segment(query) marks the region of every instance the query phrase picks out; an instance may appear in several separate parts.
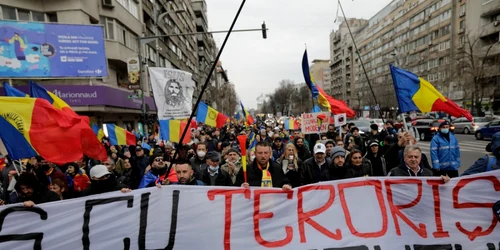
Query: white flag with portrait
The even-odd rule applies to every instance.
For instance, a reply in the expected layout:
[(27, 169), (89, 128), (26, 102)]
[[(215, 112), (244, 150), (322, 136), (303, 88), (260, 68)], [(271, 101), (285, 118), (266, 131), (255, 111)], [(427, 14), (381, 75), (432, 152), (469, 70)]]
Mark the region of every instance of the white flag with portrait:
[(192, 74), (188, 72), (169, 68), (150, 67), (149, 69), (150, 79), (152, 86), (155, 101), (158, 112), (158, 120), (179, 119), (189, 118), (192, 110), (192, 98), (196, 86), (192, 78)]

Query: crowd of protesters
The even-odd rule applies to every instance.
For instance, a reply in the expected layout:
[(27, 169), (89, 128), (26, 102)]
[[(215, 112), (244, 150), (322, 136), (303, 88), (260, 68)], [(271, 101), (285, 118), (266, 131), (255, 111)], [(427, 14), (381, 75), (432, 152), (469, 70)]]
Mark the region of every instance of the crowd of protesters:
[[(409, 132), (397, 132), (392, 122), (388, 121), (381, 130), (373, 123), (370, 133), (362, 136), (353, 123), (344, 126), (339, 130), (330, 125), (326, 134), (305, 135), (298, 131), (288, 131), (279, 123), (274, 126), (259, 123), (249, 127), (233, 124), (229, 124), (220, 129), (211, 128), (201, 124), (191, 131), (193, 140), (188, 144), (176, 144), (156, 141), (154, 136), (142, 138), (133, 146), (109, 145), (106, 139), (102, 140), (108, 152), (108, 159), (101, 162), (86, 158), (60, 166), (55, 165), (38, 156), (15, 163), (6, 156), (4, 162), (0, 177), (0, 204), (23, 203), (27, 207), (47, 202), (74, 198), (114, 191), (128, 192), (131, 190), (166, 185), (190, 185), (258, 187), (274, 187), (288, 190), (299, 186), (326, 181), (369, 176), (440, 176), (446, 183), (450, 178), (431, 166), (427, 157), (416, 144), (416, 140)], [(485, 159), (480, 159), (465, 174), (477, 173), (499, 168), (497, 162), (491, 167), (490, 155)], [(246, 178), (243, 173), (241, 149), (236, 137), (243, 134), (247, 135)], [(490, 149), (491, 157), (496, 158), (500, 151), (500, 134), (493, 139)]]

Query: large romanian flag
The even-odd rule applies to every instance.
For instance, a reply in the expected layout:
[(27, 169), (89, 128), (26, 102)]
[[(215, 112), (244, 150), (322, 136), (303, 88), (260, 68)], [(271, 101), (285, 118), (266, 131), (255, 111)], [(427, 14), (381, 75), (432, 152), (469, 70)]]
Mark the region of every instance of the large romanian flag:
[(5, 95), (7, 96), (16, 97), (30, 97), (27, 94), (13, 87), (9, 84), (5, 82), (3, 82), (3, 86), (5, 91)]
[(39, 98), (0, 97), (0, 136), (8, 152), (12, 159), (18, 159), (27, 158), (39, 155), (43, 157), (48, 161), (57, 164), (63, 164), (79, 160), (85, 155), (94, 159), (103, 160), (107, 158), (106, 152), (102, 144), (97, 139), (89, 125), (83, 122), (81, 118), (75, 117), (56, 109), (46, 100)]
[(245, 108), (240, 100), (240, 103), (242, 110), (244, 116), (246, 120), (246, 124), (249, 125), (255, 124), (253, 123), (255, 122), (253, 118)]
[(312, 93), (312, 97), (317, 99), (319, 104), (330, 112), (336, 114), (346, 113), (347, 117), (353, 117), (357, 114), (353, 110), (348, 107), (347, 104), (342, 101), (334, 99), (334, 98), (326, 94), (326, 92), (319, 86), (315, 82), (315, 80), (311, 73), (310, 73), (308, 60), (307, 55), (307, 50), (306, 50), (303, 57), (302, 64), (302, 68), (305, 82), (310, 89)]
[(414, 111), (427, 112), (435, 111), (444, 112), (456, 117), (460, 117), (463, 116), (472, 121), (472, 115), (467, 111), (461, 108), (453, 102), (444, 96), (430, 83), (424, 79), (419, 77), (413, 73), (391, 65), (390, 67), (396, 94), (399, 106), (399, 111), (402, 113)]
[(88, 117), (84, 116), (80, 116), (74, 111), (71, 108), (66, 102), (53, 93), (47, 90), (43, 87), (33, 81), (29, 81), (30, 87), (30, 91), (31, 97), (38, 98), (42, 98), (46, 100), (53, 105), (53, 107), (57, 109), (67, 113), (70, 115), (76, 116), (81, 118), (85, 121), (90, 125), (90, 121)]
[[(184, 130), (188, 125), (186, 120), (159, 120), (161, 139), (166, 140), (172, 142), (179, 143), (181, 137)], [(189, 128), (185, 136), (183, 142), (185, 144), (189, 143), (191, 140), (191, 132)]]
[(209, 126), (218, 128), (222, 128), (228, 119), (228, 117), (209, 106), (205, 103), (201, 101), (198, 107), (196, 117), (196, 121), (202, 123), (206, 124)]
[(136, 138), (134, 134), (130, 132), (125, 129), (120, 127), (113, 124), (105, 124), (105, 125), (107, 129), (108, 137), (111, 146), (112, 145), (136, 145)]

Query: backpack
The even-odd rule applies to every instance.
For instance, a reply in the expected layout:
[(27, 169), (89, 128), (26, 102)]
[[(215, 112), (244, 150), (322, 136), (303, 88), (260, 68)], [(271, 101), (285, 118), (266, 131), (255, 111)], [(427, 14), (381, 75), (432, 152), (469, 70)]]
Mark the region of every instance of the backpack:
[[(494, 170), (494, 166), (496, 165), (496, 157), (494, 156), (488, 156), (488, 161), (487, 166), (485, 172), (487, 172), (493, 170)], [(497, 169), (496, 167), (495, 169)]]

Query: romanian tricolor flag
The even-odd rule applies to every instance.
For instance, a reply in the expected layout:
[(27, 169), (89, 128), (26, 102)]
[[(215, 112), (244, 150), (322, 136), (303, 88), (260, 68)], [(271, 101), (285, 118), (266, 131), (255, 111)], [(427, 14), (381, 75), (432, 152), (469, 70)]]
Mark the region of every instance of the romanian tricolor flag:
[(37, 98), (42, 98), (48, 101), (53, 105), (53, 107), (57, 109), (67, 113), (74, 116), (79, 117), (89, 124), (90, 126), (90, 121), (88, 117), (84, 116), (80, 116), (74, 111), (71, 108), (68, 104), (56, 95), (33, 81), (29, 81), (30, 87), (30, 92), (32, 97)]
[(247, 126), (254, 124), (254, 120), (252, 116), (249, 113), (244, 107), (241, 101), (240, 102), (240, 103), (242, 110), (244, 116), (246, 120), (246, 125), (249, 125)]
[(110, 140), (110, 145), (136, 145), (136, 138), (134, 134), (130, 132), (125, 129), (120, 127), (113, 124), (105, 124), (107, 130), (108, 136), (109, 142)]
[(197, 110), (196, 119), (197, 122), (203, 123), (209, 126), (218, 128), (222, 128), (226, 122), (229, 118), (228, 117), (209, 106), (205, 103), (204, 102), (200, 102), (200, 103)]
[(299, 130), (299, 125), (297, 121), (293, 118), (289, 117), (291, 118), (286, 118), (284, 121), (284, 126), (285, 130)]
[(5, 93), (6, 96), (15, 97), (30, 97), (27, 94), (13, 87), (9, 84), (5, 82), (3, 82), (3, 85)]
[(356, 116), (356, 113), (346, 105), (343, 101), (337, 100), (330, 96), (326, 94), (326, 93), (321, 87), (316, 84), (314, 79), (309, 69), (309, 65), (307, 55), (307, 50), (306, 50), (303, 57), (302, 64), (303, 73), (305, 81), (308, 86), (311, 90), (313, 98), (317, 98), (319, 104), (330, 112), (336, 114), (346, 113), (347, 117), (352, 117)]
[(79, 160), (85, 155), (94, 159), (103, 160), (107, 158), (106, 152), (102, 144), (97, 139), (89, 125), (84, 123), (80, 118), (69, 115), (54, 108), (50, 103), (43, 99), (39, 98), (0, 97), (0, 136), (8, 152), (12, 159), (18, 159), (27, 158), (39, 155), (43, 157), (48, 161), (57, 164), (62, 164)]
[(472, 115), (467, 111), (461, 108), (453, 102), (441, 94), (432, 84), (425, 80), (410, 72), (391, 65), (390, 67), (396, 94), (399, 106), (399, 111), (403, 113), (412, 111), (429, 112), (433, 111), (444, 112), (456, 117), (460, 117), (463, 116), (472, 121)]
[[(187, 121), (185, 120), (160, 120), (159, 123), (160, 127), (160, 131), (162, 140), (166, 140), (172, 142), (179, 143), (183, 132), (187, 125)], [(184, 139), (183, 142), (185, 144), (189, 143), (191, 140), (191, 131), (189, 130), (186, 134)]]

